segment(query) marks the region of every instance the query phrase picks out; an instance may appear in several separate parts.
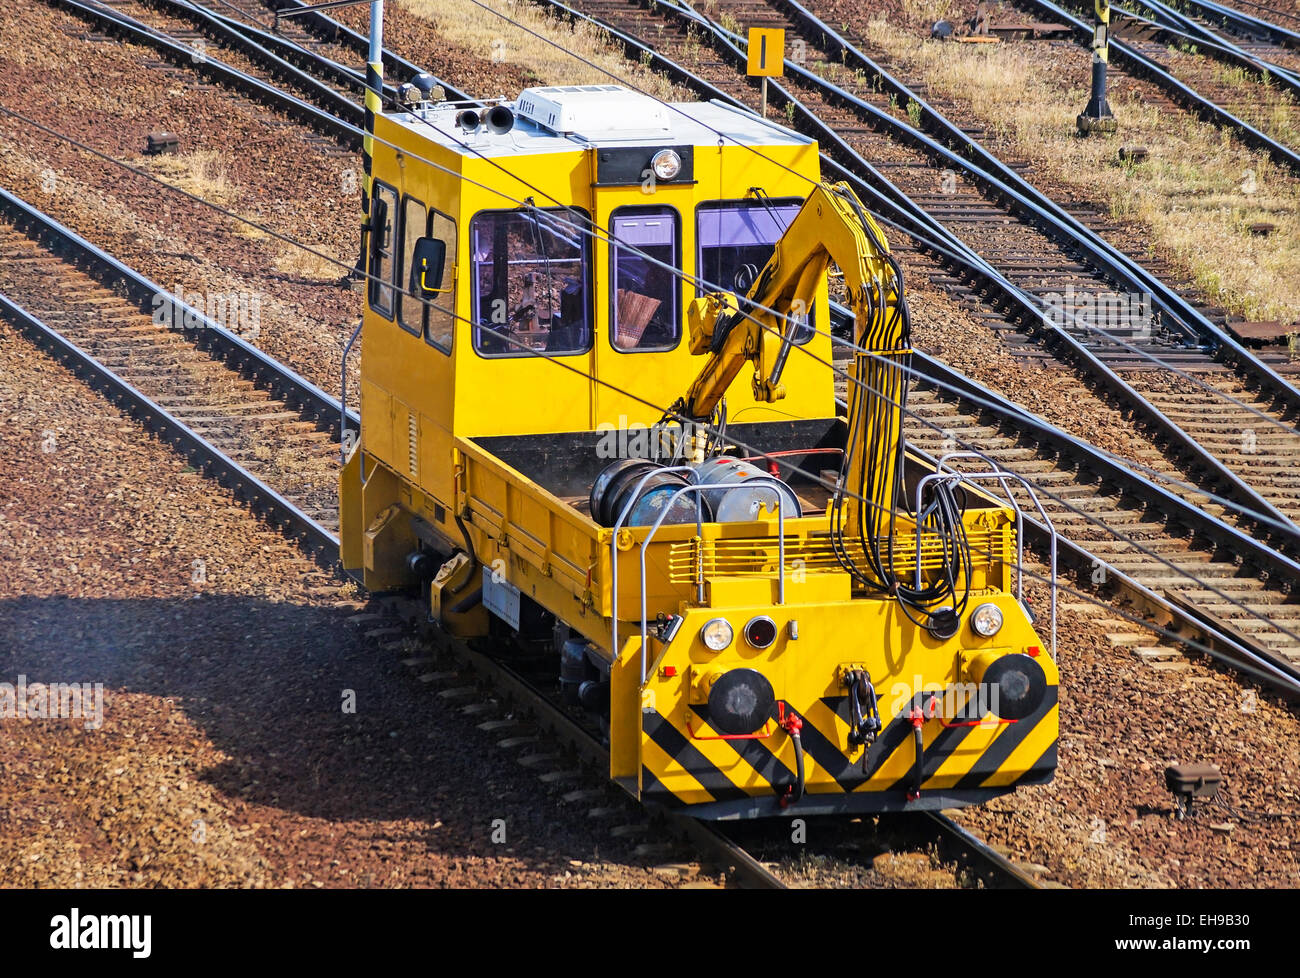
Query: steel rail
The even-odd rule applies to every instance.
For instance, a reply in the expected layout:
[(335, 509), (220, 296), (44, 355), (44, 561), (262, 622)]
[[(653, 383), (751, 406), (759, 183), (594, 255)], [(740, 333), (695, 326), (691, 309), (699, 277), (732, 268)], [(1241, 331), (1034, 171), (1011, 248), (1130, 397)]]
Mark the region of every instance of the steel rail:
[[(594, 734), (561, 708), (525, 677), (498, 659), (473, 648), (431, 625), (430, 633), (442, 640), (441, 647), (481, 676), (494, 688), (524, 706), (539, 726), (598, 770), (608, 770), (609, 756), (607, 748)], [(674, 832), (688, 837), (692, 843), (712, 853), (712, 859), (736, 871), (750, 888), (785, 889), (786, 885), (760, 862), (713, 825), (664, 808), (645, 806), (646, 810), (661, 816)], [(630, 787), (613, 778), (613, 783), (635, 800), (635, 795)]]
[[(1230, 471), (1214, 454), (1204, 449), (1199, 443), (1100, 360), (1085, 344), (1077, 342), (1069, 333), (1057, 330), (1052, 338), (1066, 346), (1072, 358), (1102, 383), (1111, 393), (1135, 408), (1156, 431), (1195, 459), (1230, 489), (1231, 496), (1267, 515), (1274, 523), (1260, 528), (1262, 532), (1286, 540), (1294, 553), (1300, 542), (1300, 528), (1255, 492), (1246, 481)], [(891, 117), (796, 65), (787, 61), (787, 66), (802, 72), (813, 83), (832, 90), (873, 110), (884, 123), (903, 129), (909, 128)], [(1059, 211), (1051, 201), (1036, 191), (1011, 170), (995, 160), (997, 167), (1028, 190), (1041, 202)], [(816, 20), (816, 28), (823, 38), (834, 38), (838, 43), (848, 44), (828, 25)], [(953, 132), (983, 153), (983, 149), (944, 118), (943, 123)], [(788, 7), (803, 9), (795, 0), (776, 0)], [(743, 52), (734, 44), (730, 44), (735, 56), (743, 60)], [(949, 162), (962, 166), (962, 159), (948, 154)], [(982, 175), (974, 168), (967, 166), (967, 171), (978, 178)], [(1104, 244), (1106, 249), (1127, 261), (1126, 257)], [(868, 59), (867, 63), (876, 71), (882, 70)], [(849, 45), (849, 53), (862, 55)], [(1006, 190), (995, 185), (994, 190)]]
[[(1036, 442), (1085, 465), (1123, 493), (1152, 503), (1169, 520), (1180, 520), (1189, 530), (1246, 557), (1286, 581), (1300, 580), (1297, 564), (1108, 457), (1041, 418), (1015, 407), (1017, 428), (1031, 433)], [(1085, 569), (1106, 567), (1108, 577), (1120, 591), (1151, 612), (1168, 616), (1177, 626), (1179, 635), (1201, 635), (1208, 654), (1295, 697), (1300, 695), (1300, 667), (1245, 636), (1234, 636), (1211, 623), (1167, 595), (1158, 593), (1059, 530), (1055, 533), (1066, 562)], [(987, 400), (987, 390), (954, 369), (917, 351), (913, 356), (924, 364), (923, 374), (956, 391), (963, 391), (973, 399)], [(1050, 545), (1052, 534), (1047, 526), (1027, 515), (1023, 523), (1040, 548)], [(918, 447), (910, 446), (908, 450), (932, 465), (938, 461)], [(983, 456), (992, 466), (996, 462)]]
[[(219, 43), (236, 47), (254, 62), (271, 72), (281, 74), (291, 83), (311, 93), (314, 100), (329, 112), (355, 125), (364, 124), (364, 113), (361, 106), (319, 79), (271, 51), (261, 43), (248, 37), (216, 15), (198, 6), (179, 0), (140, 0), (144, 5), (156, 8), (165, 13), (182, 16), (196, 23), (204, 33)], [(329, 73), (334, 74), (331, 61)]]
[(1044, 889), (1042, 882), (1021, 869), (983, 840), (941, 812), (924, 812), (924, 817), (942, 841), (957, 847), (959, 851), (974, 855), (978, 863), (983, 865), (985, 871), (1007, 883), (1010, 889)]
[[(200, 17), (205, 21), (221, 25), (223, 29), (221, 37), (227, 40), (232, 32), (242, 35), (276, 56), (298, 68), (303, 68), (304, 63), (316, 67), (322, 74), (333, 78), (339, 84), (353, 90), (360, 95), (364, 95), (365, 87), (364, 72), (339, 63), (318, 52), (312, 51), (287, 38), (245, 23), (229, 15), (186, 0), (139, 0), (142, 4), (185, 16)], [(385, 97), (392, 98), (396, 96), (396, 87), (390, 82), (384, 81)]]
[[(153, 315), (165, 308), (172, 322), (179, 321), (196, 324), (195, 328), (185, 330), (192, 342), (267, 390), (311, 421), (339, 436), (341, 404), (337, 399), (185, 302), (183, 297), (174, 295), (49, 216), (0, 186), (0, 211), (31, 236), (55, 240), (63, 253), (73, 255), (78, 263), (109, 287), (140, 304), (141, 310)], [(358, 423), (356, 412), (348, 411), (345, 417), (354, 425)]]
[[(369, 43), (366, 36), (323, 13), (313, 12), (293, 19), (310, 29), (314, 26), (316, 34), (326, 40), (340, 40), (361, 55), (368, 55)], [(395, 78), (404, 75), (408, 77), (426, 70), (386, 48), (383, 53), (383, 63), (386, 73), (391, 72)], [(436, 79), (437, 83), (443, 86), (449, 101), (473, 101), (470, 96), (441, 79)], [(300, 0), (276, 0), (279, 8), (306, 8), (311, 4)]]
[(257, 97), (274, 109), (340, 140), (352, 149), (360, 149), (361, 137), (341, 125), (338, 117), (304, 100), (263, 82), (210, 56), (197, 57), (194, 48), (165, 37), (131, 18), (110, 9), (95, 7), (77, 0), (45, 0), (50, 3), (94, 22), (106, 31), (130, 41), (154, 48), (177, 64), (206, 75), (219, 83)]
[(42, 348), (47, 349), (139, 420), (163, 441), (171, 444), (211, 478), (234, 493), (236, 497), (303, 547), (321, 566), (334, 567), (338, 562), (338, 539), (294, 504), (201, 436), (183, 422), (29, 311), (0, 292), (0, 314), (22, 329)]
[(1294, 95), (1300, 95), (1300, 77), (1292, 70), (1244, 51), (1196, 22), (1182, 16), (1178, 12), (1156, 0), (1134, 0), (1135, 5), (1142, 6), (1157, 14), (1160, 20), (1156, 20), (1116, 4), (1110, 9), (1122, 15), (1123, 20), (1145, 27), (1153, 31), (1155, 37), (1175, 40), (1197, 46), (1198, 50), (1222, 62), (1259, 76), (1261, 80), (1275, 80)]
[(1201, 18), (1224, 26), (1241, 33), (1262, 38), (1272, 43), (1300, 50), (1300, 34), (1273, 22), (1209, 0), (1180, 0), (1183, 4)]
[[(189, 0), (141, 0), (147, 3), (166, 3), (172, 6), (187, 6), (219, 20), (265, 47), (277, 51), (287, 61), (316, 66), (362, 93), (365, 85), (364, 73), (337, 62), (320, 53), (306, 49), (293, 41), (252, 25), (246, 24), (231, 16)], [(368, 44), (366, 38), (325, 15), (318, 15), (325, 24), (317, 24), (314, 31), (322, 40), (336, 41), (342, 36), (344, 45), (366, 54)], [(426, 70), (393, 54), (385, 49), (385, 66), (393, 71), (393, 77), (409, 77)], [(435, 84), (442, 86), (449, 101), (472, 101), (469, 96), (452, 86), (443, 78), (433, 76)], [(385, 98), (395, 99), (396, 87), (392, 82), (384, 81)]]

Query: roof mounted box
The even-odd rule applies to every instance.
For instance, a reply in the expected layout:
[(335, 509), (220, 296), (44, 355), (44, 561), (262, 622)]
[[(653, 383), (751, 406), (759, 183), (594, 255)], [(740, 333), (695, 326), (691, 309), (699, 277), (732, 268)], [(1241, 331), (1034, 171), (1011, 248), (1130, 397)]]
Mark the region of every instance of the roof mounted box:
[(664, 139), (672, 135), (667, 106), (655, 100), (617, 85), (591, 85), (587, 86), (557, 86), (528, 88), (522, 92), (515, 106), (517, 114), (540, 127), (558, 134), (579, 136), (589, 140), (604, 139)]

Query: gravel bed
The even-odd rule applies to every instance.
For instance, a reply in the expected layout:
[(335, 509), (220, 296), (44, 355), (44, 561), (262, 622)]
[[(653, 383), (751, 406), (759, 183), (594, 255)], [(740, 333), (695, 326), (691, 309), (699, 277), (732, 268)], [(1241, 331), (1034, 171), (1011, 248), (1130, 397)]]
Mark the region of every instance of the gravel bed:
[[(358, 317), (359, 297), (341, 279), (356, 262), (360, 220), (361, 158), (321, 142), (314, 130), (279, 116), (249, 98), (211, 84), (190, 67), (161, 64), (153, 49), (114, 40), (88, 41), (89, 23), (39, 2), (26, 8), (23, 17), (0, 19), (0, 102), (39, 122), (321, 252), (325, 258), (312, 255), (46, 135), (33, 133), (12, 117), (0, 116), (0, 183), (168, 289), (206, 296), (236, 294), (256, 297), (261, 306), (257, 345), (326, 390), (338, 390), (343, 347)], [(441, 42), (427, 25), (421, 63), (471, 88), (519, 90), (519, 68), (479, 60)], [(180, 156), (146, 156), (146, 135), (157, 130), (180, 136)], [(239, 56), (211, 44), (208, 53), (264, 78), (264, 73)], [(68, 91), (78, 92), (75, 125), (68, 113)]]
[[(112, 407), (2, 323), (0, 339), (9, 355), (0, 386), (0, 596), (0, 682), (103, 683), (103, 726), (89, 731), (81, 719), (3, 719), (0, 726), (5, 772), (0, 795), (0, 886), (426, 887), (665, 886), (670, 882), (598, 821), (543, 795), (536, 778), (501, 753), (473, 721), (447, 710), (395, 660), (368, 651), (360, 628), (347, 621), (365, 608), (351, 587), (328, 575)], [(492, 842), (495, 819), (504, 820), (505, 843)], [(342, 709), (348, 690), (355, 692), (355, 714)]]

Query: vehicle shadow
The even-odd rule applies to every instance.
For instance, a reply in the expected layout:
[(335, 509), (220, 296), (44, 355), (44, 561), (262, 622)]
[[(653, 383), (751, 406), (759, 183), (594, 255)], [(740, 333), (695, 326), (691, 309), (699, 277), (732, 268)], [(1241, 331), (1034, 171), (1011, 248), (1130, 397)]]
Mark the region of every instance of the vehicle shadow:
[[(562, 869), (570, 859), (592, 858), (594, 840), (556, 822), (555, 805), (538, 798), (539, 783), (464, 717), (445, 711), (439, 698), (400, 665), (401, 651), (378, 654), (367, 649), (359, 628), (346, 622), (353, 610), (273, 602), (256, 598), (206, 594), (196, 598), (104, 599), (17, 597), (0, 600), (0, 682), (104, 683), (105, 705), (103, 729), (85, 731), (84, 737), (114, 736), (128, 710), (133, 722), (151, 707), (123, 694), (143, 694), (171, 701), (228, 759), (205, 768), (201, 777), (226, 796), (327, 820), (415, 820), (395, 831), (446, 852), (501, 853), (491, 837), (495, 818), (507, 820), (513, 852), (532, 851)], [(182, 748), (195, 735), (189, 729), (177, 739)], [(157, 737), (178, 736), (160, 728)]]

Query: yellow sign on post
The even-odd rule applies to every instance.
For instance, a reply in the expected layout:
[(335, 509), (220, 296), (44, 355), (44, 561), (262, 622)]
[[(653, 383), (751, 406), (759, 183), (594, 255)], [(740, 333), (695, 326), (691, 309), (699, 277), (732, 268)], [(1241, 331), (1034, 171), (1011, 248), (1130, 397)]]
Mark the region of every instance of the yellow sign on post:
[(747, 74), (751, 76), (782, 76), (784, 61), (784, 29), (750, 28), (748, 36)]

